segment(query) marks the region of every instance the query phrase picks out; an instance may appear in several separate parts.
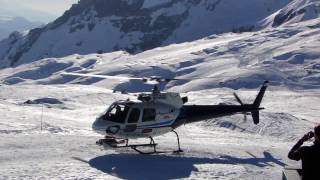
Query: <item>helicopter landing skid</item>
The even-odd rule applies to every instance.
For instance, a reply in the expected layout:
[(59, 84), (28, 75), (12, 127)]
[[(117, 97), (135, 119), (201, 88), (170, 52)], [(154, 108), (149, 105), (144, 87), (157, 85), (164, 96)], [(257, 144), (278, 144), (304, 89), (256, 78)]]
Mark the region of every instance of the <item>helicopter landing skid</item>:
[[(158, 151), (156, 148), (157, 144), (139, 144), (135, 145), (129, 145), (124, 147), (129, 147), (140, 154), (148, 155), (155, 154), (163, 154), (168, 153), (179, 154), (183, 152), (182, 150), (170, 151)], [(153, 148), (153, 151), (150, 151), (148, 152), (140, 150), (139, 147), (149, 147)]]
[[(155, 154), (170, 153), (179, 154), (183, 152), (184, 151), (180, 149), (180, 144), (178, 134), (174, 131), (173, 131), (177, 136), (178, 141), (178, 145), (179, 149), (175, 151), (157, 151), (157, 145), (152, 137), (148, 137), (150, 138), (150, 143), (148, 144), (131, 144), (131, 145), (127, 142), (130, 140), (126, 139), (117, 139), (109, 137), (104, 138), (106, 139), (101, 139), (96, 142), (97, 145), (100, 145), (106, 147), (104, 148), (109, 147), (117, 149), (126, 148), (130, 148), (140, 154)], [(149, 147), (153, 149), (154, 150), (150, 151), (147, 152), (140, 149), (142, 147)]]
[(97, 145), (103, 146), (106, 147), (104, 146), (109, 146), (114, 148), (118, 146), (120, 144), (122, 144), (128, 142), (128, 140), (124, 139), (118, 139), (110, 137), (106, 137), (105, 139), (101, 139), (97, 141), (96, 142)]
[[(149, 137), (151, 141), (150, 142), (149, 144), (129, 144), (127, 139), (118, 139), (107, 137), (105, 139), (101, 139), (96, 142), (97, 145), (100, 145), (105, 147), (106, 148), (122, 149), (123, 148), (130, 148), (134, 150), (140, 154), (150, 154), (163, 153), (165, 152), (160, 152), (156, 150), (156, 148), (157, 144), (155, 142), (152, 137)], [(147, 152), (143, 151), (140, 149), (138, 149), (142, 147), (148, 147), (153, 148), (153, 151)]]

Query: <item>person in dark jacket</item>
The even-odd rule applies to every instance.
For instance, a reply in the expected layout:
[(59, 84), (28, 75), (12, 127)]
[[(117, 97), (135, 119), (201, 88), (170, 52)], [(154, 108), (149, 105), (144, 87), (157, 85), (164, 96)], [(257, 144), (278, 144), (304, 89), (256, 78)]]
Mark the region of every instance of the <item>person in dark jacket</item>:
[[(314, 128), (314, 132), (310, 132), (304, 135), (293, 147), (290, 151), (288, 155), (289, 158), (297, 161), (302, 160), (302, 179), (305, 180), (320, 180), (320, 125), (318, 125)], [(309, 140), (314, 137), (315, 138), (314, 143), (313, 145), (309, 146), (302, 146), (304, 142), (308, 141)]]

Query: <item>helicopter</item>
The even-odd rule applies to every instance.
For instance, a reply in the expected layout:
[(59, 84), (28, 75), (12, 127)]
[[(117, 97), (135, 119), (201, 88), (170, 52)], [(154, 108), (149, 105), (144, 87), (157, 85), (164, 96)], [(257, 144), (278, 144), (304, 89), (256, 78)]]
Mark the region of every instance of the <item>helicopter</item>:
[[(227, 105), (223, 104), (215, 105), (187, 105), (188, 97), (181, 97), (179, 93), (173, 92), (161, 92), (157, 86), (161, 83), (167, 83), (171, 81), (186, 80), (192, 79), (165, 78), (156, 76), (139, 78), (135, 77), (112, 76), (91, 74), (73, 73), (66, 72), (62, 75), (89, 77), (108, 79), (133, 80), (140, 80), (146, 83), (151, 82), (155, 82), (152, 92), (146, 93), (139, 93), (136, 100), (118, 100), (112, 103), (107, 110), (97, 117), (92, 126), (93, 131), (104, 136), (104, 138), (97, 141), (96, 144), (108, 148), (130, 148), (141, 154), (147, 154), (164, 153), (161, 151), (157, 151), (157, 143), (152, 138), (172, 132), (176, 135), (178, 149), (172, 152), (177, 153), (183, 152), (180, 145), (180, 139), (178, 133), (174, 130), (185, 124), (203, 121), (215, 118), (237, 114), (252, 115), (253, 123), (258, 125), (259, 121), (259, 111), (264, 109), (260, 105), (268, 85), (268, 81), (265, 81), (252, 104), (244, 104), (236, 93), (233, 94), (239, 105)], [(151, 143), (141, 144), (130, 144), (128, 139), (149, 138)], [(153, 149), (147, 152), (142, 150), (147, 147)]]

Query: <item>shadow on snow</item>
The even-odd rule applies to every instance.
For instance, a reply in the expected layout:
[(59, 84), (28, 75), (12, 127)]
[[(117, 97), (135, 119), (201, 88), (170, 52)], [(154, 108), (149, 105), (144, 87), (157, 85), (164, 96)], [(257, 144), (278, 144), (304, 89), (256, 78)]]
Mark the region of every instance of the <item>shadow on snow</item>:
[(89, 162), (90, 166), (110, 175), (125, 179), (175, 179), (186, 178), (190, 176), (192, 172), (197, 172), (198, 170), (195, 165), (200, 164), (244, 164), (258, 166), (258, 167), (273, 166), (272, 163), (281, 166), (286, 165), (278, 159), (274, 158), (269, 152), (263, 152), (264, 157), (257, 157), (252, 154), (247, 152), (251, 157), (247, 158), (241, 158), (230, 156), (221, 156), (217, 158), (195, 157), (172, 156), (166, 155), (150, 155), (128, 154), (115, 154), (100, 156), (90, 160)]

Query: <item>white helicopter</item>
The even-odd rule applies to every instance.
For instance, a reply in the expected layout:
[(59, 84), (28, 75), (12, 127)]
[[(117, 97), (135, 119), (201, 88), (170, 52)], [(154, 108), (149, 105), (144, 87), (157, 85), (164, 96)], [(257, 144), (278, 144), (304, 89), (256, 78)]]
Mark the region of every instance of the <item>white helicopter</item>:
[[(246, 114), (251, 114), (255, 125), (259, 123), (259, 111), (265, 108), (259, 107), (267, 87), (268, 81), (265, 81), (262, 86), (253, 104), (244, 104), (234, 92), (234, 95), (240, 105), (185, 105), (188, 101), (188, 97), (181, 97), (179, 93), (169, 92), (160, 92), (156, 84), (152, 92), (138, 94), (137, 100), (133, 101), (129, 100), (117, 101), (111, 104), (107, 110), (95, 120), (92, 126), (93, 131), (94, 131), (105, 136), (105, 138), (97, 141), (97, 144), (105, 147), (118, 148), (131, 148), (141, 154), (146, 154), (163, 153), (156, 150), (157, 145), (154, 140), (153, 137), (162, 135), (171, 132), (175, 133), (177, 138), (178, 148), (175, 153), (183, 152), (180, 147), (179, 134), (174, 130), (182, 125), (206, 120), (219, 117), (233, 115), (239, 113)], [(144, 82), (150, 82), (165, 83), (176, 80), (187, 80), (185, 79), (171, 79), (158, 77), (138, 78), (88, 74), (74, 73), (62, 73), (66, 75), (112, 79), (141, 80)], [(150, 138), (150, 143), (144, 144), (129, 144), (129, 139), (135, 139), (138, 138)], [(149, 152), (141, 151), (142, 147), (151, 147), (153, 150)]]

